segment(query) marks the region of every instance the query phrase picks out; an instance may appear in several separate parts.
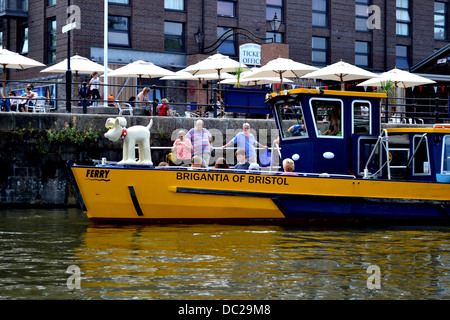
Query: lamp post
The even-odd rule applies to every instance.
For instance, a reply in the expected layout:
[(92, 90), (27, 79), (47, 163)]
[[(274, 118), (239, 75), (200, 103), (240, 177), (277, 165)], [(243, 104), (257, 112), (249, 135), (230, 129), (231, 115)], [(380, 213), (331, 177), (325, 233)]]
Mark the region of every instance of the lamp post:
[[(67, 39), (67, 61), (66, 82), (66, 113), (71, 113), (71, 105), (72, 75), (70, 63), (70, 52), (71, 32), (69, 29)], [(71, 2), (72, 1), (68, 0), (68, 8), (71, 6)], [(68, 13), (68, 17), (70, 17), (70, 13)]]
[(275, 12), (273, 20), (270, 20), (269, 22), (272, 32), (274, 32), (274, 37), (273, 42), (276, 42), (276, 33), (279, 29), (281, 25), (281, 21), (277, 19), (277, 15)]
[(195, 40), (198, 45), (198, 53), (201, 53), (203, 48), (202, 44), (204, 40), (205, 35), (204, 32), (201, 31), (199, 27), (198, 30), (194, 35)]

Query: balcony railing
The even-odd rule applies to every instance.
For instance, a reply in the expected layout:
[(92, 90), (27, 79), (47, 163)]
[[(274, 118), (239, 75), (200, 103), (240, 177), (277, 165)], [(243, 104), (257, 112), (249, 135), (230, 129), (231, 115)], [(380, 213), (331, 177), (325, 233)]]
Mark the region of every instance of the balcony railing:
[(28, 0), (0, 0), (0, 17), (27, 17), (28, 15)]

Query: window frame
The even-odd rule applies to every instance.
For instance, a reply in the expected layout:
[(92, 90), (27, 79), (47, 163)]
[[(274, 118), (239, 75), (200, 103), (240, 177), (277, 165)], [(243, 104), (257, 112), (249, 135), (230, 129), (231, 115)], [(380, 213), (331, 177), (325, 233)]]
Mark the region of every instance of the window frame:
[[(130, 28), (131, 22), (131, 18), (127, 16), (108, 15), (108, 45), (112, 46), (123, 47), (131, 47), (131, 26)], [(123, 18), (127, 19), (127, 30), (118, 30), (110, 28), (109, 23), (109, 19), (111, 18), (115, 18), (115, 17), (119, 18)], [(111, 42), (111, 37), (109, 36), (112, 32), (113, 33), (127, 34), (128, 43), (127, 45), (118, 43), (115, 43)]]
[[(406, 70), (410, 68), (410, 48), (409, 46), (401, 45), (396, 45), (396, 67), (403, 70)], [(407, 69), (406, 67), (405, 69), (400, 67), (398, 62), (397, 62), (399, 58), (406, 58), (406, 61), (408, 65)], [(406, 56), (399, 56), (397, 53), (397, 51), (398, 47), (402, 47), (406, 48)]]
[[(371, 29), (367, 27), (367, 22), (369, 18), (369, 13), (367, 12), (367, 8), (371, 5), (372, 1), (373, 0), (356, 0), (355, 3), (355, 31), (360, 32), (364, 32), (369, 33), (373, 31)], [(364, 19), (365, 21), (365, 26), (364, 30), (360, 29), (357, 28), (358, 25), (357, 20), (360, 19)], [(367, 14), (363, 15), (358, 14), (357, 6), (365, 7), (366, 9), (366, 13)]]
[(108, 0), (109, 5), (110, 4), (119, 5), (130, 5), (130, 0)]
[[(220, 17), (236, 18), (237, 16), (237, 1), (235, 0), (218, 0), (217, 3), (217, 16)], [(224, 14), (219, 14), (219, 2), (224, 3), (228, 3), (232, 4), (233, 13), (232, 15)]]
[(165, 10), (174, 11), (185, 11), (186, 5), (186, 1), (184, 0), (182, 0), (182, 9), (174, 8), (172, 8), (166, 7), (166, 0), (164, 2), (164, 8)]
[[(173, 21), (164, 21), (164, 51), (167, 52), (180, 52), (184, 53), (186, 50), (186, 42), (185, 38), (186, 36), (185, 25), (183, 22)], [(166, 34), (166, 28), (165, 23), (170, 23), (177, 24), (181, 25), (182, 34), (180, 35), (172, 35)], [(168, 39), (181, 40), (182, 48), (178, 50), (179, 49), (173, 49), (167, 48), (165, 43), (167, 38)]]
[(367, 134), (372, 134), (372, 104), (370, 101), (366, 100), (356, 100), (352, 101), (352, 109), (351, 120), (352, 134), (354, 134), (355, 122), (355, 103), (367, 103), (369, 106), (368, 116), (369, 126), (369, 133)]
[[(57, 25), (57, 21), (56, 17), (54, 17), (46, 19), (47, 27), (47, 64), (52, 64), (56, 63), (56, 45)], [(55, 57), (55, 61), (51, 61), (50, 57), (52, 52), (54, 52)], [(52, 41), (52, 36), (54, 36), (55, 37), (54, 46), (51, 45)], [(51, 26), (54, 21), (55, 25), (55, 26), (54, 30), (51, 30)]]
[[(411, 6), (410, 0), (404, 0), (407, 1), (407, 8), (405, 7), (399, 7), (398, 5), (398, 1), (400, 0), (396, 0), (396, 34), (397, 36), (410, 37), (411, 35), (411, 14), (410, 10)], [(399, 33), (399, 26), (406, 26), (407, 28), (407, 34)], [(406, 13), (408, 17), (408, 20), (405, 20), (399, 19), (399, 13), (402, 13), (400, 12)]]
[(284, 0), (280, 0), (281, 4), (282, 5), (271, 4), (267, 4), (267, 0), (266, 1), (266, 20), (267, 22), (273, 20), (274, 16), (270, 17), (268, 15), (268, 9), (273, 9), (276, 13), (278, 12), (280, 13), (279, 17), (277, 14), (278, 21), (279, 20), (283, 22), (285, 20), (284, 13)]
[[(314, 1), (316, 0), (313, 0), (312, 3), (312, 26), (315, 27), (324, 28), (328, 28), (330, 27), (329, 14), (329, 0), (322, 0), (320, 1), (325, 1), (325, 5), (326, 7), (324, 11), (320, 10), (315, 10), (314, 7)], [(314, 15), (317, 14), (324, 15), (325, 17), (325, 25), (321, 25), (317, 24), (314, 23)]]
[[(233, 33), (231, 37), (224, 41), (222, 43), (216, 50), (222, 54), (228, 55), (234, 57), (238, 55), (237, 44), (236, 39), (236, 35)], [(224, 51), (220, 52), (221, 45), (225, 43), (229, 43), (229, 44), (233, 43), (233, 47), (234, 53), (232, 54)], [(217, 39), (219, 39), (225, 32), (229, 32), (227, 31), (234, 28), (231, 27), (217, 26)], [(226, 31), (222, 32), (220, 36), (219, 35), (219, 28), (223, 29), (227, 29)]]
[[(371, 61), (372, 47), (371, 42), (355, 40), (355, 65), (362, 68), (370, 68), (372, 65)], [(357, 46), (356, 45), (357, 42), (366, 44), (367, 46), (367, 52), (365, 53), (356, 51)], [(363, 56), (367, 57), (367, 65), (361, 65), (357, 64), (356, 57), (359, 56)]]
[[(444, 171), (444, 161), (448, 160), (446, 159), (444, 159), (446, 149), (446, 142), (447, 138), (449, 140), (448, 143), (450, 146), (450, 135), (444, 135), (442, 139), (442, 144), (441, 163), (441, 167), (440, 174), (443, 175), (450, 175), (450, 164), (448, 165), (447, 170)], [(449, 154), (448, 153), (447, 157), (450, 157), (450, 151)], [(450, 161), (449, 159), (448, 161)]]
[[(431, 165), (430, 156), (430, 152), (428, 142), (428, 137), (424, 135), (424, 141), (423, 139), (421, 145), (425, 143), (427, 155), (428, 168), (428, 172), (416, 173), (415, 170), (416, 159), (416, 155), (415, 154), (411, 165), (412, 167), (412, 175), (415, 176), (430, 176), (431, 174), (431, 168), (430, 163)], [(413, 150), (413, 153), (417, 146), (415, 142), (417, 138), (421, 139), (423, 135), (414, 135), (412, 139), (412, 152)]]
[[(344, 139), (345, 134), (344, 133), (344, 102), (342, 99), (330, 98), (310, 98), (309, 101), (310, 111), (311, 113), (314, 126), (314, 131), (317, 138), (321, 138), (340, 139)], [(341, 106), (340, 105), (341, 111), (340, 123), (341, 135), (339, 136), (335, 136), (318, 134), (318, 129), (317, 122), (318, 122), (315, 118), (316, 113), (314, 113), (314, 111), (312, 103), (314, 101), (331, 101), (340, 102)]]
[[(300, 103), (292, 104), (287, 103), (283, 102), (280, 102), (275, 105), (275, 111), (277, 114), (277, 118), (282, 140), (289, 140), (304, 139), (309, 138), (308, 128), (306, 124), (304, 111), (303, 107)], [(303, 121), (302, 125), (304, 125), (305, 129), (306, 130), (302, 130), (306, 133), (304, 135), (294, 136), (288, 136), (287, 133), (288, 128), (286, 128), (285, 128), (283, 124), (287, 119), (282, 119), (281, 116), (282, 112), (282, 108), (286, 108), (284, 107), (289, 106), (294, 108), (295, 109), (300, 109), (301, 115), (303, 119)], [(297, 117), (297, 113), (294, 113), (295, 117), (296, 118), (291, 120), (296, 121), (298, 125), (299, 123), (299, 118)]]
[[(329, 59), (329, 39), (326, 37), (312, 36), (312, 40), (311, 47), (312, 53), (311, 60), (313, 65), (323, 66), (328, 65)], [(314, 38), (324, 39), (325, 41), (325, 49), (320, 49), (314, 48), (313, 43)], [(315, 61), (313, 58), (313, 53), (315, 52), (324, 52), (325, 54), (325, 62), (323, 62)]]
[[(434, 3), (434, 40), (443, 41), (449, 40), (448, 39), (448, 33), (447, 28), (448, 24), (447, 19), (448, 9), (448, 5), (446, 2), (436, 1)], [(439, 13), (436, 12), (436, 6), (437, 2), (444, 5), (444, 12), (443, 14)], [(436, 29), (441, 29), (445, 32), (443, 38), (436, 38)], [(444, 25), (436, 25), (436, 16), (440, 16), (444, 19), (443, 20)]]

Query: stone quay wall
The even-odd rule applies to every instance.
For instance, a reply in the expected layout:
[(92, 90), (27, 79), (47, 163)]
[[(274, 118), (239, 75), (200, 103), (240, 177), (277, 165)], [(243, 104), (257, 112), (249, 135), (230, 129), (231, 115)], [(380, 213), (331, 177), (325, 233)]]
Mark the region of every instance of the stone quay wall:
[[(93, 159), (98, 160), (105, 158), (109, 161), (120, 161), (122, 157), (122, 141), (112, 142), (104, 138), (106, 120), (117, 115), (105, 114), (48, 113), (11, 113), (0, 112), (0, 207), (38, 207), (77, 206), (78, 204), (68, 173), (67, 160), (79, 164), (92, 164)], [(202, 118), (204, 125), (215, 138), (213, 145), (218, 148), (240, 131), (245, 122), (249, 123), (256, 138), (264, 145), (270, 144), (277, 136), (276, 126), (273, 120), (229, 119)], [(174, 141), (178, 136), (178, 129), (188, 130), (194, 127), (194, 122), (199, 118), (171, 117), (154, 117), (151, 133), (152, 160), (156, 166), (171, 151), (163, 148), (172, 146)], [(127, 128), (136, 125), (147, 125), (152, 117), (144, 116), (124, 116), (127, 120)], [(227, 160), (234, 160), (234, 150), (226, 150)], [(215, 157), (224, 155), (220, 151)]]

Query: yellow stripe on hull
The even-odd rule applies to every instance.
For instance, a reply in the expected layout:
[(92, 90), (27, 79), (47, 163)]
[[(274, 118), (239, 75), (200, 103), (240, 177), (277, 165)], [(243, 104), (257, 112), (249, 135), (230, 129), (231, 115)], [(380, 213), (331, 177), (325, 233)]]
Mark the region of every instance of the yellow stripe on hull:
[[(182, 171), (167, 169), (130, 169), (107, 167), (89, 167), (73, 166), (72, 170), (90, 219), (129, 219), (212, 219), (284, 219), (284, 215), (272, 199), (279, 195), (290, 196), (301, 195), (339, 197), (405, 200), (450, 201), (450, 184), (371, 180), (343, 178), (300, 177), (277, 175), (246, 174), (188, 170)], [(139, 216), (136, 207), (130, 194), (129, 187), (133, 187), (138, 205), (143, 212)], [(221, 195), (213, 194), (220, 191)], [(183, 189), (187, 192), (179, 192)]]

